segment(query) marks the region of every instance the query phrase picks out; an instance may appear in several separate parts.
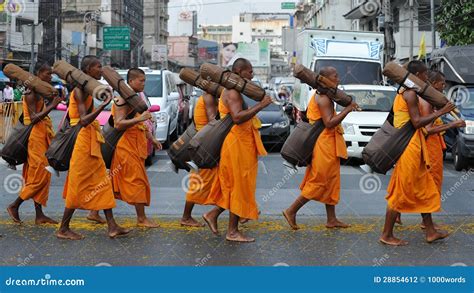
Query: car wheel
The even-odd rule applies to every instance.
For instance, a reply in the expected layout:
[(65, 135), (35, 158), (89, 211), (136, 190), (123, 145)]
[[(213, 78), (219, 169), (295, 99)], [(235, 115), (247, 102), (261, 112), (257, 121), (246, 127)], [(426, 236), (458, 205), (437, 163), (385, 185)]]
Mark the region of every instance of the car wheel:
[(462, 155), (459, 142), (457, 142), (453, 147), (454, 167), (456, 171), (461, 171), (467, 168), (467, 158)]

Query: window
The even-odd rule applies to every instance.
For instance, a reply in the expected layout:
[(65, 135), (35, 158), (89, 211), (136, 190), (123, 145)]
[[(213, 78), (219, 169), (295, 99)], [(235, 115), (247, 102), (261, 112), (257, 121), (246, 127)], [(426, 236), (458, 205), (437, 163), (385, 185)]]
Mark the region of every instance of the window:
[(395, 33), (399, 32), (400, 24), (400, 12), (398, 8), (395, 8), (393, 11), (393, 27), (394, 33)]
[(33, 20), (26, 19), (20, 18), (16, 18), (16, 32), (22, 32), (22, 26), (25, 25), (32, 25), (34, 23)]
[(268, 30), (267, 28), (266, 33), (269, 34), (274, 33), (274, 30)]
[(243, 36), (243, 32), (240, 32), (240, 35)]

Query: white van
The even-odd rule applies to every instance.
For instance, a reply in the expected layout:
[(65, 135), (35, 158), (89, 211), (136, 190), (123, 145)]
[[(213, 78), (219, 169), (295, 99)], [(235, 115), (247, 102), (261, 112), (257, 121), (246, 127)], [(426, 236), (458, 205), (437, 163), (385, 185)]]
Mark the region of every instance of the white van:
[[(167, 70), (154, 70), (147, 68), (139, 68), (144, 71), (146, 75), (145, 94), (148, 98), (151, 104), (160, 106), (160, 111), (153, 113), (157, 121), (156, 137), (162, 144), (163, 142), (165, 148), (169, 147), (173, 141), (177, 139), (178, 109), (178, 104), (179, 96), (176, 85), (172, 72)], [(119, 70), (118, 73), (126, 79), (127, 70)]]
[[(354, 97), (356, 102), (363, 110), (359, 112), (352, 112), (348, 114), (342, 123), (344, 130), (344, 137), (346, 144), (349, 157), (362, 158), (362, 152), (364, 148), (368, 143), (372, 137), (381, 127), (386, 120), (391, 110), (397, 92), (396, 88), (389, 86), (367, 85), (345, 85), (341, 87), (344, 92)], [(337, 112), (342, 111), (343, 107), (337, 104), (336, 109)]]

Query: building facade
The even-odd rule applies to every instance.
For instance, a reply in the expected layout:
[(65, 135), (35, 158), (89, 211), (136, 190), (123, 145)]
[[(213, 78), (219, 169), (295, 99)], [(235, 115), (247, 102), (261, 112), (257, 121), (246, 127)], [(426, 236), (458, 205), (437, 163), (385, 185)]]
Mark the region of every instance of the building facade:
[(156, 68), (157, 64), (152, 64), (151, 57), (152, 47), (154, 44), (159, 45), (167, 44), (169, 35), (168, 26), (169, 15), (168, 12), (168, 6), (169, 0), (158, 0), (152, 1), (144, 0), (144, 26), (143, 49), (143, 55), (144, 57), (141, 65), (150, 66)]
[(200, 25), (198, 29), (198, 35), (199, 39), (207, 40), (210, 41), (214, 41), (220, 44), (224, 43), (228, 43), (232, 42), (232, 25)]

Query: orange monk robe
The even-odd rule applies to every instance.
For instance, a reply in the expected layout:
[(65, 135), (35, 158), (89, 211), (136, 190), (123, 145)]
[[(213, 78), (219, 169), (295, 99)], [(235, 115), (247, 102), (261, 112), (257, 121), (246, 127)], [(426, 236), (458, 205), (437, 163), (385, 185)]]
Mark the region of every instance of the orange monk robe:
[[(45, 117), (44, 119), (33, 126), (28, 142), (28, 150), (27, 161), (23, 167), (24, 186), (19, 195), (21, 199), (26, 200), (32, 199), (37, 203), (46, 206), (48, 198), (51, 179), (51, 173), (44, 168), (49, 165), (45, 154), (54, 136), (51, 119), (49, 117)], [(23, 101), (24, 125), (31, 125), (31, 120), (27, 103), (25, 98)], [(37, 114), (44, 109), (44, 101), (41, 97), (36, 103), (35, 108)]]
[[(442, 192), (443, 172), (443, 162), (444, 158), (443, 153), (446, 148), (446, 145), (443, 137), (443, 133), (436, 133), (438, 134), (429, 135), (426, 139), (426, 144), (428, 151), (428, 153), (430, 164), (429, 172), (433, 178), (438, 189), (441, 195)], [(436, 126), (442, 125), (443, 123), (439, 117), (434, 124)]]
[[(430, 213), (439, 211), (441, 204), (440, 192), (428, 169), (430, 165), (430, 161), (423, 128), (417, 129), (409, 144), (396, 164), (387, 190), (388, 194), (386, 198), (391, 209), (402, 213)], [(411, 120), (408, 111), (408, 106), (402, 94), (398, 94), (395, 99), (394, 104), (394, 127), (400, 128)]]
[[(346, 145), (344, 140), (342, 127), (339, 125), (333, 129), (325, 128), (318, 138), (313, 150), (313, 155), (311, 163), (306, 170), (305, 176), (300, 186), (302, 191), (301, 195), (307, 199), (318, 201), (325, 204), (332, 205), (337, 205), (340, 197), (340, 158), (347, 158), (347, 154)], [(311, 124), (315, 123), (317, 119), (322, 119), (321, 112), (317, 103), (318, 98), (315, 94), (310, 100), (307, 111), (307, 116)]]
[[(256, 184), (258, 169), (258, 155), (263, 156), (267, 154), (263, 144), (258, 130), (261, 126), (260, 120), (256, 117), (239, 125), (234, 125), (225, 139), (222, 147), (218, 173), (218, 179), (212, 187), (210, 196), (216, 205), (231, 212), (244, 219), (255, 220), (258, 218), (258, 210), (255, 197)], [(221, 97), (219, 104), (219, 110), (221, 119), (225, 118), (230, 112)]]
[[(101, 143), (105, 142), (98, 122), (97, 120), (87, 126), (82, 128), (78, 134), (70, 162), (70, 167), (64, 188), (64, 195), (66, 208), (72, 209), (97, 210), (111, 209), (115, 207), (115, 201), (110, 177), (107, 173), (106, 167), (101, 152)], [(71, 125), (77, 125), (80, 120), (77, 102), (74, 97), (74, 92), (72, 92), (70, 97), (69, 114), (71, 121)], [(93, 102), (92, 96), (89, 96), (85, 104), (88, 110)]]
[[(147, 128), (144, 123), (138, 123), (125, 131), (117, 144), (112, 161), (110, 171), (110, 175), (112, 178), (113, 187), (115, 198), (126, 202), (131, 205), (140, 204), (150, 205), (150, 186), (145, 167), (145, 160), (147, 157), (147, 141), (146, 134)], [(115, 105), (112, 106), (112, 115), (114, 115), (115, 109)]]
[[(217, 179), (217, 175), (218, 167), (211, 169), (202, 169), (197, 172), (191, 171), (189, 182), (189, 189), (186, 195), (186, 201), (202, 205), (209, 205), (214, 203), (209, 197), (210, 192), (213, 184)], [(194, 114), (194, 121), (197, 131), (201, 130), (209, 121), (207, 115), (205, 101), (202, 95), (198, 100), (195, 107)]]

